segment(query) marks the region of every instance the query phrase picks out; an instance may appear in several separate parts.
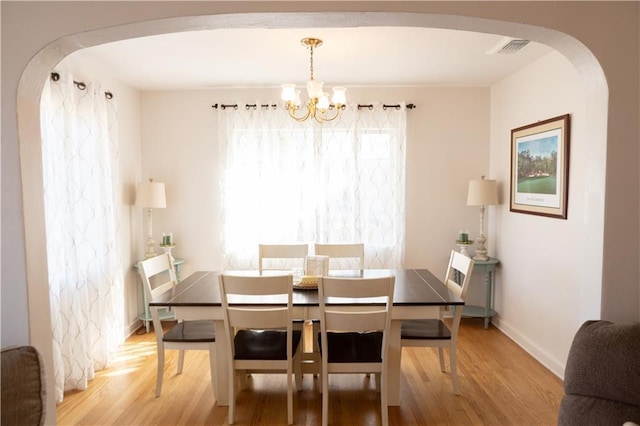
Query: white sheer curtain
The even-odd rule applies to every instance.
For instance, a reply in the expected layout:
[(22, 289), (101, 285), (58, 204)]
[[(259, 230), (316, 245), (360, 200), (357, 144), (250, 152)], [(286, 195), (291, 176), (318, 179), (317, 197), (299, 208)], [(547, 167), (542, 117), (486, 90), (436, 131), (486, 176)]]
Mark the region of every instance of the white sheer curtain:
[(74, 85), (73, 77), (68, 74), (46, 84), (41, 103), (45, 210), (49, 284), (52, 321), (56, 400), (62, 402), (64, 390), (85, 389), (97, 370), (106, 367), (123, 339), (123, 280), (116, 238), (118, 223), (113, 189), (118, 187), (116, 170), (118, 153), (116, 116), (114, 104), (96, 84), (88, 83), (83, 91)]
[(401, 103), (397, 109), (376, 105), (371, 109), (350, 105), (337, 120), (320, 125), (314, 122), (295, 123), (281, 108), (227, 108), (219, 112), (222, 210), (222, 241), (223, 267), (227, 269), (249, 269), (257, 267), (257, 247), (259, 243), (336, 243), (365, 242), (366, 268), (395, 268), (403, 266), (405, 235), (405, 175), (406, 107)]

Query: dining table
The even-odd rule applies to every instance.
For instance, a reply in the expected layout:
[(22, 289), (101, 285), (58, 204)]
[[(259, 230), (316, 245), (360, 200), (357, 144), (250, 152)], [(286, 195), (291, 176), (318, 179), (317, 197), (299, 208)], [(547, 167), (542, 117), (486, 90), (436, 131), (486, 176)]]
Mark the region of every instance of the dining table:
[[(464, 305), (464, 301), (449, 291), (442, 281), (426, 269), (366, 269), (362, 270), (329, 270), (328, 276), (341, 277), (368, 278), (394, 275), (395, 279), (390, 331), (388, 338), (389, 346), (387, 364), (388, 404), (397, 407), (400, 403), (401, 349), (401, 324), (403, 320), (437, 318), (442, 307)], [(219, 288), (219, 275), (223, 273), (228, 274), (242, 274), (251, 276), (280, 273), (291, 273), (291, 271), (254, 271), (196, 271), (178, 283), (173, 290), (149, 302), (150, 306), (163, 307), (173, 310), (176, 320), (213, 320), (216, 332), (221, 336), (224, 332), (224, 317)], [(224, 406), (229, 404), (228, 385), (229, 376), (227, 357), (231, 352), (224, 337), (216, 340), (215, 363), (216, 369), (213, 387), (217, 403)], [(307, 320), (316, 320), (320, 318), (318, 293), (317, 289), (299, 289), (293, 288), (293, 314), (295, 318)], [(358, 303), (346, 303), (356, 311)], [(266, 300), (260, 304), (267, 306), (272, 302)]]

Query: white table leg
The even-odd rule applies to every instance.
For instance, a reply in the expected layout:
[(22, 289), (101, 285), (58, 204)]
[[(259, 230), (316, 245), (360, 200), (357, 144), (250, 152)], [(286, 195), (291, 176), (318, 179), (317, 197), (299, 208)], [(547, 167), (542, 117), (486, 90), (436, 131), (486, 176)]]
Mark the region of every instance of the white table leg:
[(228, 347), (227, 340), (225, 334), (224, 320), (215, 320), (214, 325), (216, 336), (216, 341), (215, 345), (216, 349), (216, 363), (217, 367), (216, 376), (216, 382), (214, 386), (216, 390), (216, 401), (219, 406), (229, 406), (229, 397), (228, 393), (229, 387), (229, 376), (227, 355), (230, 351)]

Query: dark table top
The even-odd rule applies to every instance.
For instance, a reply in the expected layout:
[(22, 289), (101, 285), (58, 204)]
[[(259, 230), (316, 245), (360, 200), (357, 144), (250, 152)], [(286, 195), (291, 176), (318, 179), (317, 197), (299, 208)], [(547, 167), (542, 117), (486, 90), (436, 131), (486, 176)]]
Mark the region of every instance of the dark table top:
[[(333, 270), (329, 272), (329, 276), (346, 277), (378, 277), (395, 275), (395, 286), (393, 302), (393, 306), (429, 306), (464, 305), (463, 301), (455, 295), (451, 294), (441, 280), (425, 269), (403, 269), (389, 270), (368, 269), (364, 270), (350, 271)], [(221, 272), (217, 271), (197, 271), (180, 282), (174, 289), (151, 301), (150, 306), (197, 306), (210, 307), (221, 306), (218, 277)], [(319, 306), (317, 290), (301, 289), (294, 289), (293, 296), (294, 306)], [(245, 271), (241, 272), (227, 271), (224, 273), (259, 275), (259, 271)]]

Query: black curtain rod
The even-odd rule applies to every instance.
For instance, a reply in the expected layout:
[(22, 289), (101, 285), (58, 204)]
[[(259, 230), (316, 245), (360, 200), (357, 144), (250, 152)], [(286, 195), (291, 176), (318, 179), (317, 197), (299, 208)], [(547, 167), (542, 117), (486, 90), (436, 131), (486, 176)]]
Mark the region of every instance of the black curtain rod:
[[(217, 109), (220, 107), (220, 109), (224, 110), (228, 108), (238, 109), (238, 104), (221, 104), (215, 103), (217, 104), (212, 105), (212, 108)], [(276, 109), (277, 105), (275, 104), (260, 104), (262, 105), (258, 105), (262, 108), (267, 108), (271, 107), (272, 109)], [(256, 104), (247, 104), (246, 103), (245, 108), (247, 110), (251, 109), (251, 108), (255, 109), (259, 106)]]
[[(227, 108), (231, 108), (238, 109), (238, 104), (219, 104), (217, 103), (212, 105), (213, 110), (219, 108), (223, 110)], [(394, 108), (398, 111), (402, 106), (398, 104), (393, 105), (383, 104), (383, 109), (385, 110), (388, 108)], [(370, 110), (374, 109), (374, 104), (358, 104), (358, 109), (367, 108)], [(275, 104), (263, 104), (259, 106), (262, 108), (272, 108), (274, 109), (278, 106)], [(257, 108), (257, 104), (246, 104), (244, 109)], [(415, 109), (416, 105), (412, 103), (406, 105), (406, 109)]]
[[(73, 82), (79, 90), (85, 90), (87, 85), (83, 82), (79, 82), (74, 80)], [(60, 77), (59, 73), (55, 72), (51, 72), (51, 78), (53, 81), (57, 81), (61, 78)], [(109, 91), (105, 91), (105, 96), (108, 100), (113, 98), (113, 94)]]
[[(401, 109), (401, 105), (397, 104), (391, 105), (387, 104), (383, 104), (383, 110), (385, 110), (389, 108), (393, 108), (397, 110)], [(369, 108), (367, 109), (371, 110), (374, 108), (374, 104), (358, 104), (358, 109)], [(415, 109), (416, 105), (412, 103), (410, 103), (406, 105), (407, 110), (408, 109)]]

